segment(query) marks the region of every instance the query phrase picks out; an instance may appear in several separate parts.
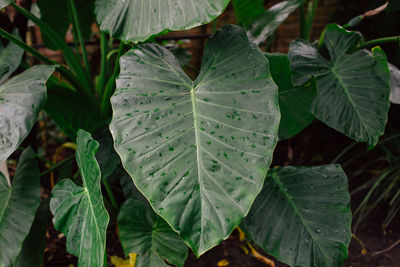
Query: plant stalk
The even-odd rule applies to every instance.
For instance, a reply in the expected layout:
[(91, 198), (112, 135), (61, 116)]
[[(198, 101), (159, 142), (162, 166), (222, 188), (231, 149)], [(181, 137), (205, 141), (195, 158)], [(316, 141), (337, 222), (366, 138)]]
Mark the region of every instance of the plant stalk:
[(393, 36), (389, 37), (385, 37), (372, 40), (362, 43), (357, 47), (348, 52), (351, 53), (361, 49), (367, 48), (367, 47), (379, 45), (384, 43), (399, 42), (400, 44), (400, 36)]
[(108, 196), (110, 200), (113, 207), (117, 209), (115, 210), (119, 210), (119, 207), (114, 195), (112, 192), (111, 187), (109, 185), (107, 180), (103, 178), (102, 177), (102, 181), (105, 188)]
[(104, 91), (106, 84), (106, 80), (108, 77), (107, 60), (108, 48), (108, 44), (106, 36), (106, 33), (102, 32), (100, 32), (100, 40), (101, 60), (101, 68), (99, 80), (98, 91), (99, 95), (102, 95)]
[(41, 177), (44, 176), (49, 173), (60, 167), (66, 163), (72, 160), (75, 156), (74, 154), (73, 154), (54, 165), (49, 168), (40, 174)]

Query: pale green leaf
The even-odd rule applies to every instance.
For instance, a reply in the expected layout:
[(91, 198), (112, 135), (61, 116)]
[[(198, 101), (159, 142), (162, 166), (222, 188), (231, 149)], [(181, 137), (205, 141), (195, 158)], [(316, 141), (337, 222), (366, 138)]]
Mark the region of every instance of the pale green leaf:
[(0, 10), (7, 6), (12, 2), (14, 1), (12, 0), (0, 0)]
[[(1, 41), (0, 44), (0, 84), (2, 83), (16, 70), (20, 63), (24, 52), (24, 50), (15, 44), (16, 43), (11, 42), (5, 47), (4, 48)], [(20, 37), (17, 32), (16, 29), (13, 33), (13, 35), (20, 39)]]

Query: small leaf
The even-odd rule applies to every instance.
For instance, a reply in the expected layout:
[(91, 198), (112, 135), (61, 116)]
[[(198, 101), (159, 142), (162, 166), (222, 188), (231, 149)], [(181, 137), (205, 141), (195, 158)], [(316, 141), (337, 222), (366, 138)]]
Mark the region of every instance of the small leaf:
[(98, 143), (93, 139), (90, 134), (82, 130), (78, 130), (76, 158), (83, 182), (83, 187), (77, 185), (70, 180), (62, 180), (53, 188), (50, 209), (54, 216), (53, 221), (55, 228), (63, 233), (67, 236), (67, 251), (79, 258), (78, 266), (103, 266), (106, 241), (106, 229), (109, 221), (109, 217), (103, 203), (100, 181), (101, 177), (100, 169), (96, 161), (95, 156), (98, 147)]
[[(10, 41), (6, 48), (4, 48), (2, 44), (2, 42), (0, 42), (0, 84), (2, 83), (16, 70), (20, 63), (24, 52), (25, 51), (14, 43)], [(18, 34), (16, 30), (12, 34), (20, 40), (20, 36)]]
[(287, 55), (278, 53), (265, 53), (266, 56), (270, 64), (271, 74), (275, 82), (278, 86), (279, 94), (279, 105), (281, 113), (281, 119), (279, 129), (279, 140), (289, 139), (301, 131), (306, 127), (311, 124), (315, 117), (309, 112), (309, 108), (316, 95), (315, 84), (311, 82), (304, 86), (297, 86), (293, 85), (289, 59), (288, 59)]
[(201, 71), (196, 80), (192, 81), (180, 67), (176, 58), (165, 48), (152, 44), (141, 45), (125, 54), (121, 59), (121, 72), (117, 81), (117, 89), (111, 100), (113, 111), (113, 117), (110, 127), (114, 140), (114, 146), (125, 168), (132, 178), (136, 186), (150, 202), (155, 211), (169, 223), (182, 237), (198, 256), (227, 238), (247, 213), (261, 188), (277, 141), (277, 133), (280, 116), (278, 105), (277, 88), (271, 77), (267, 60), (256, 46), (248, 41), (245, 31), (240, 27), (229, 25), (219, 30), (207, 43)]
[(97, 20), (101, 26), (101, 30), (109, 33), (114, 37), (125, 41), (138, 42), (142, 42), (154, 35), (171, 30), (186, 30), (210, 22), (223, 12), (230, 0), (198, 0), (194, 1), (180, 0), (112, 0), (97, 0), (95, 11), (97, 15)]
[(29, 233), (23, 242), (22, 249), (15, 262), (12, 267), (21, 267), (42, 266), (44, 251), (46, 243), (46, 232), (48, 224), (50, 220), (49, 199), (46, 199), (41, 201), (40, 205), (36, 213), (36, 215)]
[(289, 53), (294, 83), (300, 85), (307, 81), (310, 77), (315, 77), (317, 84), (317, 96), (310, 107), (313, 114), (324, 123), (359, 142), (366, 142), (371, 146), (375, 146), (384, 131), (387, 120), (390, 88), (389, 82), (390, 76), (385, 56), (382, 50), (377, 47), (372, 54), (366, 50), (359, 50), (351, 54), (347, 53), (360, 43), (362, 37), (359, 33), (347, 31), (334, 23), (326, 27), (323, 37), (323, 44), (329, 54), (329, 60), (325, 59), (314, 46), (302, 40), (297, 40), (291, 44)]
[(264, 12), (250, 27), (248, 34), (250, 40), (254, 42), (258, 45), (260, 44), (273, 34), (276, 29), (282, 24), (293, 11), (297, 9), (299, 5), (303, 3), (304, 0), (291, 0), (287, 1), (283, 1), (276, 4)]
[(1, 85), (0, 86), (0, 162), (4, 161), (14, 152), (29, 133), (35, 122), (40, 111), (46, 100), (46, 90), (45, 83), (53, 72), (55, 68), (54, 66), (39, 65), (30, 68), (24, 72), (14, 77)]
[(119, 234), (122, 245), (126, 254), (137, 253), (136, 267), (169, 266), (165, 261), (176, 266), (183, 266), (188, 253), (188, 248), (179, 236), (172, 230), (168, 224), (153, 211), (149, 204), (129, 198), (123, 205), (118, 216), (118, 220)]
[(39, 179), (40, 173), (35, 159), (35, 155), (32, 149), (28, 147), (21, 155), (11, 187), (3, 175), (0, 171), (0, 266), (11, 266), (22, 249), (23, 242), (28, 234), (35, 217), (35, 214), (40, 202), (40, 183)]
[(327, 165), (316, 167), (283, 167), (270, 170), (262, 191), (256, 200), (249, 213), (240, 226), (254, 242), (279, 260), (292, 266), (341, 266), (347, 255), (347, 251), (351, 236), (351, 224), (350, 197), (348, 191), (347, 177), (339, 165)]

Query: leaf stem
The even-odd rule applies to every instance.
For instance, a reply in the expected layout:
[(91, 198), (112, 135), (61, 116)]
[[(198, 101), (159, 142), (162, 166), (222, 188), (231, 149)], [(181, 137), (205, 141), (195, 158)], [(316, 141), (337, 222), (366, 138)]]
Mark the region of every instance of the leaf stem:
[(100, 31), (100, 40), (101, 60), (101, 69), (100, 74), (98, 87), (98, 91), (99, 95), (102, 95), (106, 85), (106, 80), (108, 76), (107, 64), (108, 44), (106, 36), (106, 33)]
[(357, 47), (349, 51), (349, 53), (351, 53), (361, 49), (367, 48), (367, 47), (379, 45), (385, 43), (395, 42), (399, 42), (400, 44), (400, 36), (392, 36), (390, 37), (385, 37), (372, 40), (362, 43)]
[(82, 55), (84, 63), (86, 69), (86, 73), (88, 77), (89, 81), (92, 81), (91, 70), (89, 62), (85, 45), (82, 34), (81, 27), (79, 20), (75, 3), (75, 0), (69, 0), (70, 7), (72, 14), (73, 22), (76, 35), (77, 34), (80, 45)]
[(115, 210), (119, 210), (119, 207), (114, 195), (112, 192), (110, 185), (108, 183), (107, 179), (103, 178), (102, 177), (102, 182), (106, 190), (108, 196), (110, 200), (113, 207), (117, 209)]
[(41, 177), (44, 176), (49, 173), (60, 167), (66, 163), (72, 160), (75, 156), (75, 154), (74, 154), (72, 155), (71, 155), (59, 162), (58, 163), (53, 165), (49, 168), (40, 174)]
[(307, 17), (306, 26), (307, 24), (306, 29), (305, 36), (307, 41), (309, 41), (314, 21), (317, 8), (319, 1), (320, 0), (312, 0), (314, 1), (309, 3), (308, 12), (310, 12)]

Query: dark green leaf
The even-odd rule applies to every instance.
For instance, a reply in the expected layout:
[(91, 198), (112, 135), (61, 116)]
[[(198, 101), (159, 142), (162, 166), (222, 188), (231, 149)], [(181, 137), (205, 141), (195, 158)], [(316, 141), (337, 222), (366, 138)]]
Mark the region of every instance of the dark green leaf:
[(100, 167), (102, 178), (105, 179), (111, 175), (116, 169), (120, 164), (120, 159), (113, 146), (113, 141), (112, 136), (107, 127), (94, 135), (94, 139), (98, 141), (100, 146), (98, 151), (96, 154), (96, 159)]
[(290, 0), (288, 1), (283, 1), (273, 6), (269, 9), (265, 11), (263, 15), (256, 21), (250, 26), (249, 32), (250, 40), (254, 42), (258, 45), (264, 41), (273, 34), (273, 33), (286, 19), (304, 0)]
[(314, 116), (309, 111), (309, 107), (316, 95), (315, 83), (310, 83), (305, 86), (294, 86), (291, 80), (292, 78), (289, 59), (286, 54), (272, 53), (267, 53), (266, 56), (268, 59), (270, 64), (271, 74), (275, 82), (278, 86), (279, 96), (279, 103), (281, 114), (281, 119), (279, 129), (279, 139), (282, 140), (290, 138), (297, 134), (306, 127), (314, 120)]
[(40, 172), (35, 159), (35, 155), (32, 149), (28, 147), (21, 155), (11, 187), (4, 176), (0, 171), (0, 266), (11, 266), (16, 259), (21, 250), (23, 242), (28, 234), (35, 217), (35, 214), (40, 202), (40, 182), (39, 178)]
[(100, 181), (101, 177), (100, 169), (96, 161), (95, 154), (98, 147), (98, 143), (92, 139), (91, 134), (79, 129), (78, 133), (76, 158), (83, 182), (83, 187), (78, 186), (70, 180), (62, 180), (53, 188), (50, 208), (54, 216), (53, 221), (55, 228), (64, 233), (67, 237), (67, 249), (69, 253), (79, 257), (79, 266), (103, 266), (106, 241), (106, 229), (109, 221), (109, 217), (103, 203)]
[(390, 79), (387, 63), (383, 52), (378, 47), (374, 51), (374, 56), (368, 50), (359, 50), (351, 54), (347, 53), (361, 42), (362, 37), (359, 33), (347, 31), (335, 24), (327, 25), (322, 42), (329, 54), (329, 60), (325, 59), (313, 45), (301, 40), (293, 42), (290, 47), (289, 56), (293, 73), (293, 82), (299, 86), (313, 76), (317, 81), (317, 96), (311, 106), (311, 111), (317, 118), (333, 128), (360, 142), (367, 142), (371, 146), (375, 145), (384, 131), (389, 107)]
[[(0, 84), (2, 83), (16, 70), (19, 65), (21, 61), (24, 50), (15, 44), (16, 43), (11, 42), (6, 46), (8, 47), (3, 47), (1, 40), (0, 42)], [(20, 39), (20, 37), (17, 32), (18, 31), (14, 31), (12, 34)]]
[(180, 0), (106, 0), (96, 0), (96, 9), (97, 19), (101, 26), (101, 30), (109, 33), (114, 37), (126, 41), (139, 42), (147, 40), (151, 36), (170, 30), (186, 30), (210, 22), (223, 12), (230, 0), (198, 0), (194, 1)]
[(177, 59), (165, 48), (152, 44), (146, 44), (130, 51), (121, 58), (121, 73), (117, 82), (117, 89), (111, 101), (113, 108), (113, 118), (110, 127), (115, 143), (115, 148), (122, 160), (123, 165), (133, 179), (137, 187), (149, 200), (155, 211), (169, 223), (183, 238), (198, 256), (219, 243), (229, 235), (247, 213), (261, 188), (277, 141), (278, 124), (280, 119), (277, 88), (271, 77), (267, 60), (256, 46), (248, 41), (245, 31), (237, 26), (227, 25), (217, 32), (207, 43), (201, 71), (194, 83), (182, 70)]
[(37, 118), (37, 116), (46, 100), (46, 90), (45, 83), (54, 70), (55, 66), (38, 65), (31, 68), (0, 85), (0, 162), (5, 160), (17, 149), (20, 144), (29, 133)]
[[(73, 20), (71, 15), (69, 11), (68, 2), (70, 0), (38, 0), (37, 3), (40, 9), (41, 16), (41, 20), (50, 26), (60, 37), (65, 38), (67, 32)], [(91, 29), (91, 25), (95, 22), (94, 5), (95, 0), (74, 0), (76, 7), (82, 34), (85, 39), (89, 39), (92, 33)], [(42, 38), (48, 48), (55, 49), (60, 49), (43, 33)]]
[(292, 266), (341, 266), (347, 255), (348, 246), (351, 239), (351, 224), (350, 197), (348, 191), (347, 177), (339, 165), (328, 165), (316, 167), (284, 167), (270, 170), (262, 191), (256, 200), (249, 214), (242, 223), (241, 226), (250, 237), (254, 241), (267, 252), (279, 260)]
[(62, 84), (49, 83), (47, 86), (48, 88), (48, 100), (43, 108), (46, 112), (64, 132), (69, 137), (72, 139), (76, 139), (78, 129), (82, 129), (89, 132), (94, 132), (99, 129), (104, 125), (106, 125), (105, 122), (100, 119), (96, 108), (92, 107), (85, 96), (66, 87)]
[(248, 29), (250, 25), (251, 25), (263, 14), (265, 10), (264, 5), (264, 1), (262, 0), (234, 0), (232, 1), (236, 18), (238, 24)]
[(166, 48), (177, 58), (179, 62), (181, 67), (184, 67), (188, 65), (191, 59), (192, 55), (188, 50), (182, 47), (181, 47), (177, 44), (173, 44), (171, 45), (165, 45), (165, 49)]
[(25, 239), (23, 243), (21, 252), (18, 256), (16, 261), (13, 265), (13, 267), (23, 267), (42, 266), (44, 252), (45, 248), (46, 240), (46, 232), (48, 224), (50, 220), (49, 199), (44, 199), (46, 200), (41, 201), (40, 205), (36, 213), (36, 215), (29, 233)]
[(176, 266), (183, 266), (188, 253), (188, 248), (180, 237), (170, 227), (166, 222), (153, 211), (149, 204), (137, 200), (129, 199), (123, 205), (118, 216), (119, 236), (126, 255), (137, 252), (138, 256), (135, 267), (151, 267), (155, 266), (159, 267), (163, 266), (168, 267), (169, 265), (165, 261)]

